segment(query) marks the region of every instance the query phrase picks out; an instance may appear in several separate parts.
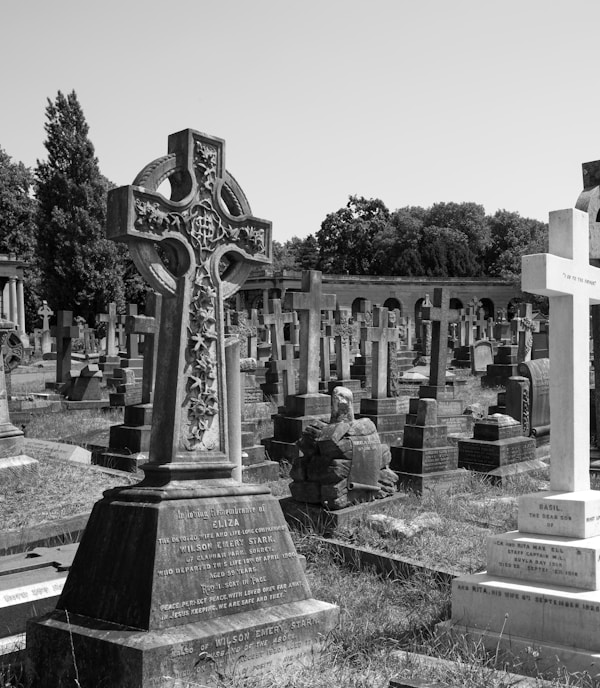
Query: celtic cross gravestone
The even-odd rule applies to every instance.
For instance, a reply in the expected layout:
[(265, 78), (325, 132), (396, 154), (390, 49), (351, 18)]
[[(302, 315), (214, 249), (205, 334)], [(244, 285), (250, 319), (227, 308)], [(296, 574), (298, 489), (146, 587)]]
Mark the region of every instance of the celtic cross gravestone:
[[(225, 141), (189, 129), (169, 136), (169, 154), (145, 167), (132, 185), (110, 191), (107, 230), (111, 238), (126, 242), (138, 269), (163, 298), (149, 460), (143, 467), (145, 479), (137, 485), (111, 490), (95, 506), (55, 611), (30, 625), (27, 643), (36, 688), (71, 684), (150, 688), (172, 686), (172, 676), (188, 684), (215, 684), (221, 674), (235, 669), (236, 675), (310, 654), (336, 622), (337, 608), (313, 599), (278, 502), (266, 486), (241, 484), (230, 476), (237, 465), (230, 458), (224, 356), (223, 300), (234, 294), (253, 266), (268, 262), (270, 255), (270, 223), (252, 216), (245, 195), (224, 166)], [(156, 191), (161, 182), (168, 178), (172, 187), (170, 200)]]

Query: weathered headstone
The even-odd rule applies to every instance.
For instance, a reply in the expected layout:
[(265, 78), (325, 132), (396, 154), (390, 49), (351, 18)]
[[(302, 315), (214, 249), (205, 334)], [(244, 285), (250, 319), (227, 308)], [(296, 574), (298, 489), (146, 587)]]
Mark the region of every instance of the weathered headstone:
[(87, 364), (81, 370), (70, 370), (71, 380), (71, 384), (68, 390), (67, 397), (70, 401), (98, 401), (102, 398), (102, 394), (100, 386), (102, 379), (102, 372), (96, 364)]
[(450, 443), (447, 438), (448, 430), (447, 426), (439, 422), (437, 412), (438, 402), (434, 399), (418, 399), (414, 422), (405, 424), (402, 446), (395, 446), (391, 448), (392, 459), (390, 467), (398, 474), (400, 483), (405, 489), (410, 489), (420, 493), (427, 489), (445, 489), (454, 488), (464, 480), (466, 472), (457, 468), (458, 460), (458, 453), (456, 445)]
[(558, 662), (570, 672), (595, 672), (600, 646), (600, 567), (600, 492), (590, 490), (589, 461), (588, 351), (589, 305), (600, 303), (600, 270), (589, 265), (588, 237), (589, 231), (587, 215), (577, 210), (563, 210), (550, 213), (550, 253), (523, 257), (522, 287), (524, 291), (550, 296), (550, 356), (553, 362), (550, 381), (551, 445), (550, 490), (519, 497), (517, 531), (492, 537), (489, 542), (487, 572), (458, 578), (453, 582), (452, 621), (453, 631), (480, 637), (484, 645), (498, 650), (510, 643), (510, 650), (515, 653), (536, 647), (536, 670), (543, 671)]
[(372, 370), (371, 397), (361, 398), (360, 407), (360, 413), (362, 417), (370, 419), (375, 425), (382, 441), (390, 444), (396, 442), (400, 438), (408, 407), (408, 399), (389, 395), (389, 345), (398, 339), (398, 327), (388, 325), (388, 309), (376, 306), (373, 309), (373, 319), (372, 326), (363, 328), (361, 335), (362, 339), (371, 343), (372, 351)]
[[(301, 437), (304, 430), (315, 418), (323, 420), (329, 418), (331, 406), (331, 396), (319, 392), (319, 347), (321, 310), (335, 309), (336, 301), (335, 296), (322, 293), (322, 274), (318, 271), (309, 270), (302, 273), (302, 291), (286, 293), (284, 304), (287, 309), (295, 309), (298, 313), (300, 325), (300, 353), (297, 392), (286, 397), (284, 407), (281, 412), (273, 416), (273, 437), (265, 441), (270, 457), (275, 460), (286, 459), (291, 461), (297, 457), (299, 450), (296, 443)], [(290, 347), (287, 355), (292, 356)]]
[(389, 470), (390, 455), (388, 446), (381, 443), (375, 426), (369, 419), (354, 419), (352, 392), (347, 388), (337, 386), (332, 393), (332, 412), (329, 424), (317, 421), (306, 429), (301, 440), (302, 455), (295, 460), (290, 475), (294, 481), (290, 484), (291, 497), (298, 502), (319, 504), (328, 509), (339, 509), (352, 504), (389, 496), (395, 492), (397, 479), (394, 473)]
[[(140, 272), (163, 297), (155, 399), (149, 460), (144, 466), (145, 478), (139, 485), (108, 491), (93, 510), (55, 612), (29, 624), (27, 642), (33, 686), (41, 688), (79, 681), (82, 686), (100, 685), (143, 688), (173, 685), (173, 677), (186, 683), (217, 683), (221, 674), (235, 670), (238, 675), (302, 657), (315, 651), (336, 620), (336, 608), (313, 599), (278, 503), (265, 486), (239, 484), (230, 477), (234, 466), (228, 457), (228, 425), (224, 359), (223, 300), (235, 293), (253, 265), (267, 262), (270, 251), (270, 223), (253, 217), (244, 195), (224, 166), (224, 141), (187, 129), (169, 137), (169, 155), (145, 167), (132, 186), (110, 190), (107, 225), (110, 238), (126, 241)], [(172, 273), (162, 262), (154, 243), (166, 240), (180, 261)], [(166, 176), (171, 178), (172, 201), (155, 191)], [(229, 267), (219, 275), (222, 255), (229, 255)]]
[(72, 324), (72, 311), (61, 311), (57, 312), (57, 322), (56, 326), (52, 328), (51, 333), (56, 339), (57, 354), (56, 367), (56, 383), (57, 387), (63, 386), (70, 381), (71, 360), (72, 348), (72, 340), (78, 336), (79, 328)]
[(545, 468), (545, 464), (536, 459), (536, 444), (534, 439), (523, 437), (522, 428), (520, 422), (510, 416), (501, 414), (493, 414), (485, 418), (475, 420), (473, 438), (458, 440), (458, 467), (484, 473), (493, 479), (499, 481), (510, 476), (539, 469)]
[(482, 339), (471, 345), (471, 371), (473, 375), (481, 375), (487, 372), (488, 366), (493, 364), (493, 345), (488, 339)]
[[(423, 310), (423, 314), (432, 324), (432, 352), (430, 362), (430, 374), (429, 383), (421, 385), (419, 389), (419, 398), (433, 398), (437, 400), (436, 412), (440, 423), (446, 424), (450, 432), (465, 431), (471, 428), (472, 417), (463, 414), (465, 403), (460, 397), (459, 389), (453, 385), (446, 384), (448, 325), (451, 321), (455, 321), (461, 315), (455, 310), (450, 309), (450, 299), (448, 290), (441, 288), (434, 288), (434, 302)], [(418, 399), (411, 399), (409, 409), (409, 414), (413, 416), (417, 413)]]
[(42, 332), (41, 347), (42, 355), (51, 353), (52, 349), (50, 327), (50, 318), (54, 315), (54, 311), (49, 306), (47, 301), (43, 299), (42, 306), (38, 309), (38, 313), (42, 318)]
[[(121, 395), (124, 408), (124, 423), (110, 427), (109, 445), (106, 451), (94, 453), (95, 463), (116, 469), (133, 471), (138, 467), (141, 461), (146, 460), (150, 443), (155, 377), (158, 361), (158, 341), (162, 303), (162, 295), (151, 290), (147, 295), (144, 315), (130, 313), (126, 320), (125, 326), (128, 333), (144, 334), (144, 344), (143, 373), (141, 384), (133, 380), (132, 386), (140, 392), (133, 395), (137, 403), (126, 404), (128, 396), (127, 390), (117, 386), (117, 395)], [(123, 385), (127, 384), (125, 376)]]

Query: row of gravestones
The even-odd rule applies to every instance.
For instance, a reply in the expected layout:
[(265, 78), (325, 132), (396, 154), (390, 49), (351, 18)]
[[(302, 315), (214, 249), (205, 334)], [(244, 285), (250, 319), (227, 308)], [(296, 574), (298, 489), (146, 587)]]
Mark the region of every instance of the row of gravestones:
[[(83, 685), (165, 686), (177, 681), (212, 684), (232, 667), (242, 674), (311, 654), (337, 621), (337, 609), (313, 599), (275, 499), (259, 486), (244, 486), (229, 478), (234, 467), (229, 459), (225, 383), (222, 301), (246, 275), (245, 265), (268, 261), (271, 225), (252, 216), (236, 183), (223, 167), (224, 142), (189, 130), (170, 137), (169, 155), (145, 167), (132, 186), (109, 192), (108, 236), (129, 242), (137, 266), (168, 301), (160, 332), (162, 365), (156, 370), (161, 412), (154, 415), (149, 459), (142, 484), (107, 492), (94, 509), (56, 609), (28, 626), (29, 670), (36, 688), (79, 682)], [(455, 581), (452, 601), (453, 627), (463, 634), (478, 629), (495, 646), (500, 640), (562, 658), (572, 668), (591, 670), (598, 648), (598, 606), (599, 496), (589, 491), (589, 432), (578, 423), (577, 399), (587, 398), (587, 355), (577, 346), (588, 325), (590, 299), (600, 304), (598, 271), (588, 266), (588, 223), (573, 214), (551, 219), (551, 248), (560, 254), (560, 261), (532, 261), (525, 272), (523, 288), (556, 298), (551, 344), (558, 383), (551, 388), (553, 417), (551, 491), (519, 498), (519, 532), (495, 537), (491, 543), (488, 571)], [(435, 429), (440, 404), (457, 400), (445, 379), (447, 303), (441, 290), (428, 308), (432, 329), (430, 384), (421, 386), (407, 449), (418, 449), (424, 435), (432, 449), (445, 446), (443, 432)], [(292, 296), (301, 324), (298, 394), (289, 396), (294, 417), (325, 412), (331, 399), (318, 391), (318, 341), (314, 335), (322, 296), (315, 274), (303, 278), (303, 292)], [(155, 242), (177, 236), (194, 260), (176, 276), (169, 272), (148, 240), (149, 232)], [(223, 283), (214, 279), (223, 254), (234, 252), (239, 261)], [(379, 372), (388, 347), (383, 331), (373, 342), (374, 368)], [(175, 202), (168, 201), (155, 191), (170, 172)], [(511, 424), (480, 433), (510, 439)], [(572, 238), (574, 220), (578, 223), (579, 246), (569, 246), (558, 233)], [(383, 381), (378, 374), (373, 399), (378, 402)], [(374, 315), (372, 328), (381, 329), (384, 319)]]
[[(126, 348), (126, 339), (135, 333), (126, 330), (126, 324), (129, 317), (137, 315), (138, 309), (137, 304), (127, 304), (125, 314), (117, 314), (116, 303), (109, 303), (108, 312), (98, 314), (96, 320), (102, 327), (103, 334), (99, 338), (99, 333), (96, 329), (89, 327), (86, 320), (81, 316), (74, 317), (70, 311), (58, 311), (63, 313), (60, 324), (72, 341), (71, 348), (89, 354), (97, 354), (103, 349), (108, 356), (115, 356), (117, 351)], [(56, 326), (51, 325), (51, 319), (55, 314), (45, 299), (37, 312), (42, 320), (42, 327), (35, 329), (30, 339), (33, 343), (33, 350), (35, 354), (48, 355), (56, 350)]]

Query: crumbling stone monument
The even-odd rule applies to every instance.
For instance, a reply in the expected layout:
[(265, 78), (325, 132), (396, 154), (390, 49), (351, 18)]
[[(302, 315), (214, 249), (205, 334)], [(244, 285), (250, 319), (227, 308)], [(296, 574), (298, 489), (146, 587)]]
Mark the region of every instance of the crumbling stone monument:
[(332, 411), (330, 424), (317, 420), (306, 428), (300, 441), (301, 455), (294, 462), (290, 475), (293, 479), (290, 488), (292, 496), (296, 501), (322, 505), (328, 509), (338, 509), (357, 503), (390, 496), (396, 492), (397, 475), (388, 468), (391, 459), (389, 447), (381, 442), (374, 423), (368, 418), (354, 419), (353, 394), (347, 387), (335, 387), (332, 391)]

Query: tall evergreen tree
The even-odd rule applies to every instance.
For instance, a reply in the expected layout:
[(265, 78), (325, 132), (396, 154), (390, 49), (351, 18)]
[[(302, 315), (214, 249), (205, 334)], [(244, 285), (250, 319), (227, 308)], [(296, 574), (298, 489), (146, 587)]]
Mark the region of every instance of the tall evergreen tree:
[(35, 222), (36, 202), (31, 192), (33, 187), (33, 173), (21, 162), (12, 162), (11, 158), (0, 146), (0, 219), (0, 253), (15, 254), (17, 258), (29, 264), (24, 271), (24, 283), (26, 319), (28, 327), (32, 326), (40, 304), (38, 294), (39, 274), (35, 258), (36, 250), (36, 227)]
[(48, 152), (48, 159), (44, 162), (38, 161), (36, 170), (38, 209), (38, 253), (43, 283), (43, 295), (54, 309), (72, 310), (91, 320), (93, 314), (102, 311), (110, 300), (122, 305), (124, 301), (124, 249), (105, 238), (106, 199), (110, 183), (100, 172), (93, 145), (88, 136), (88, 126), (75, 92), (65, 95), (59, 91), (54, 103), (48, 98), (45, 146)]

